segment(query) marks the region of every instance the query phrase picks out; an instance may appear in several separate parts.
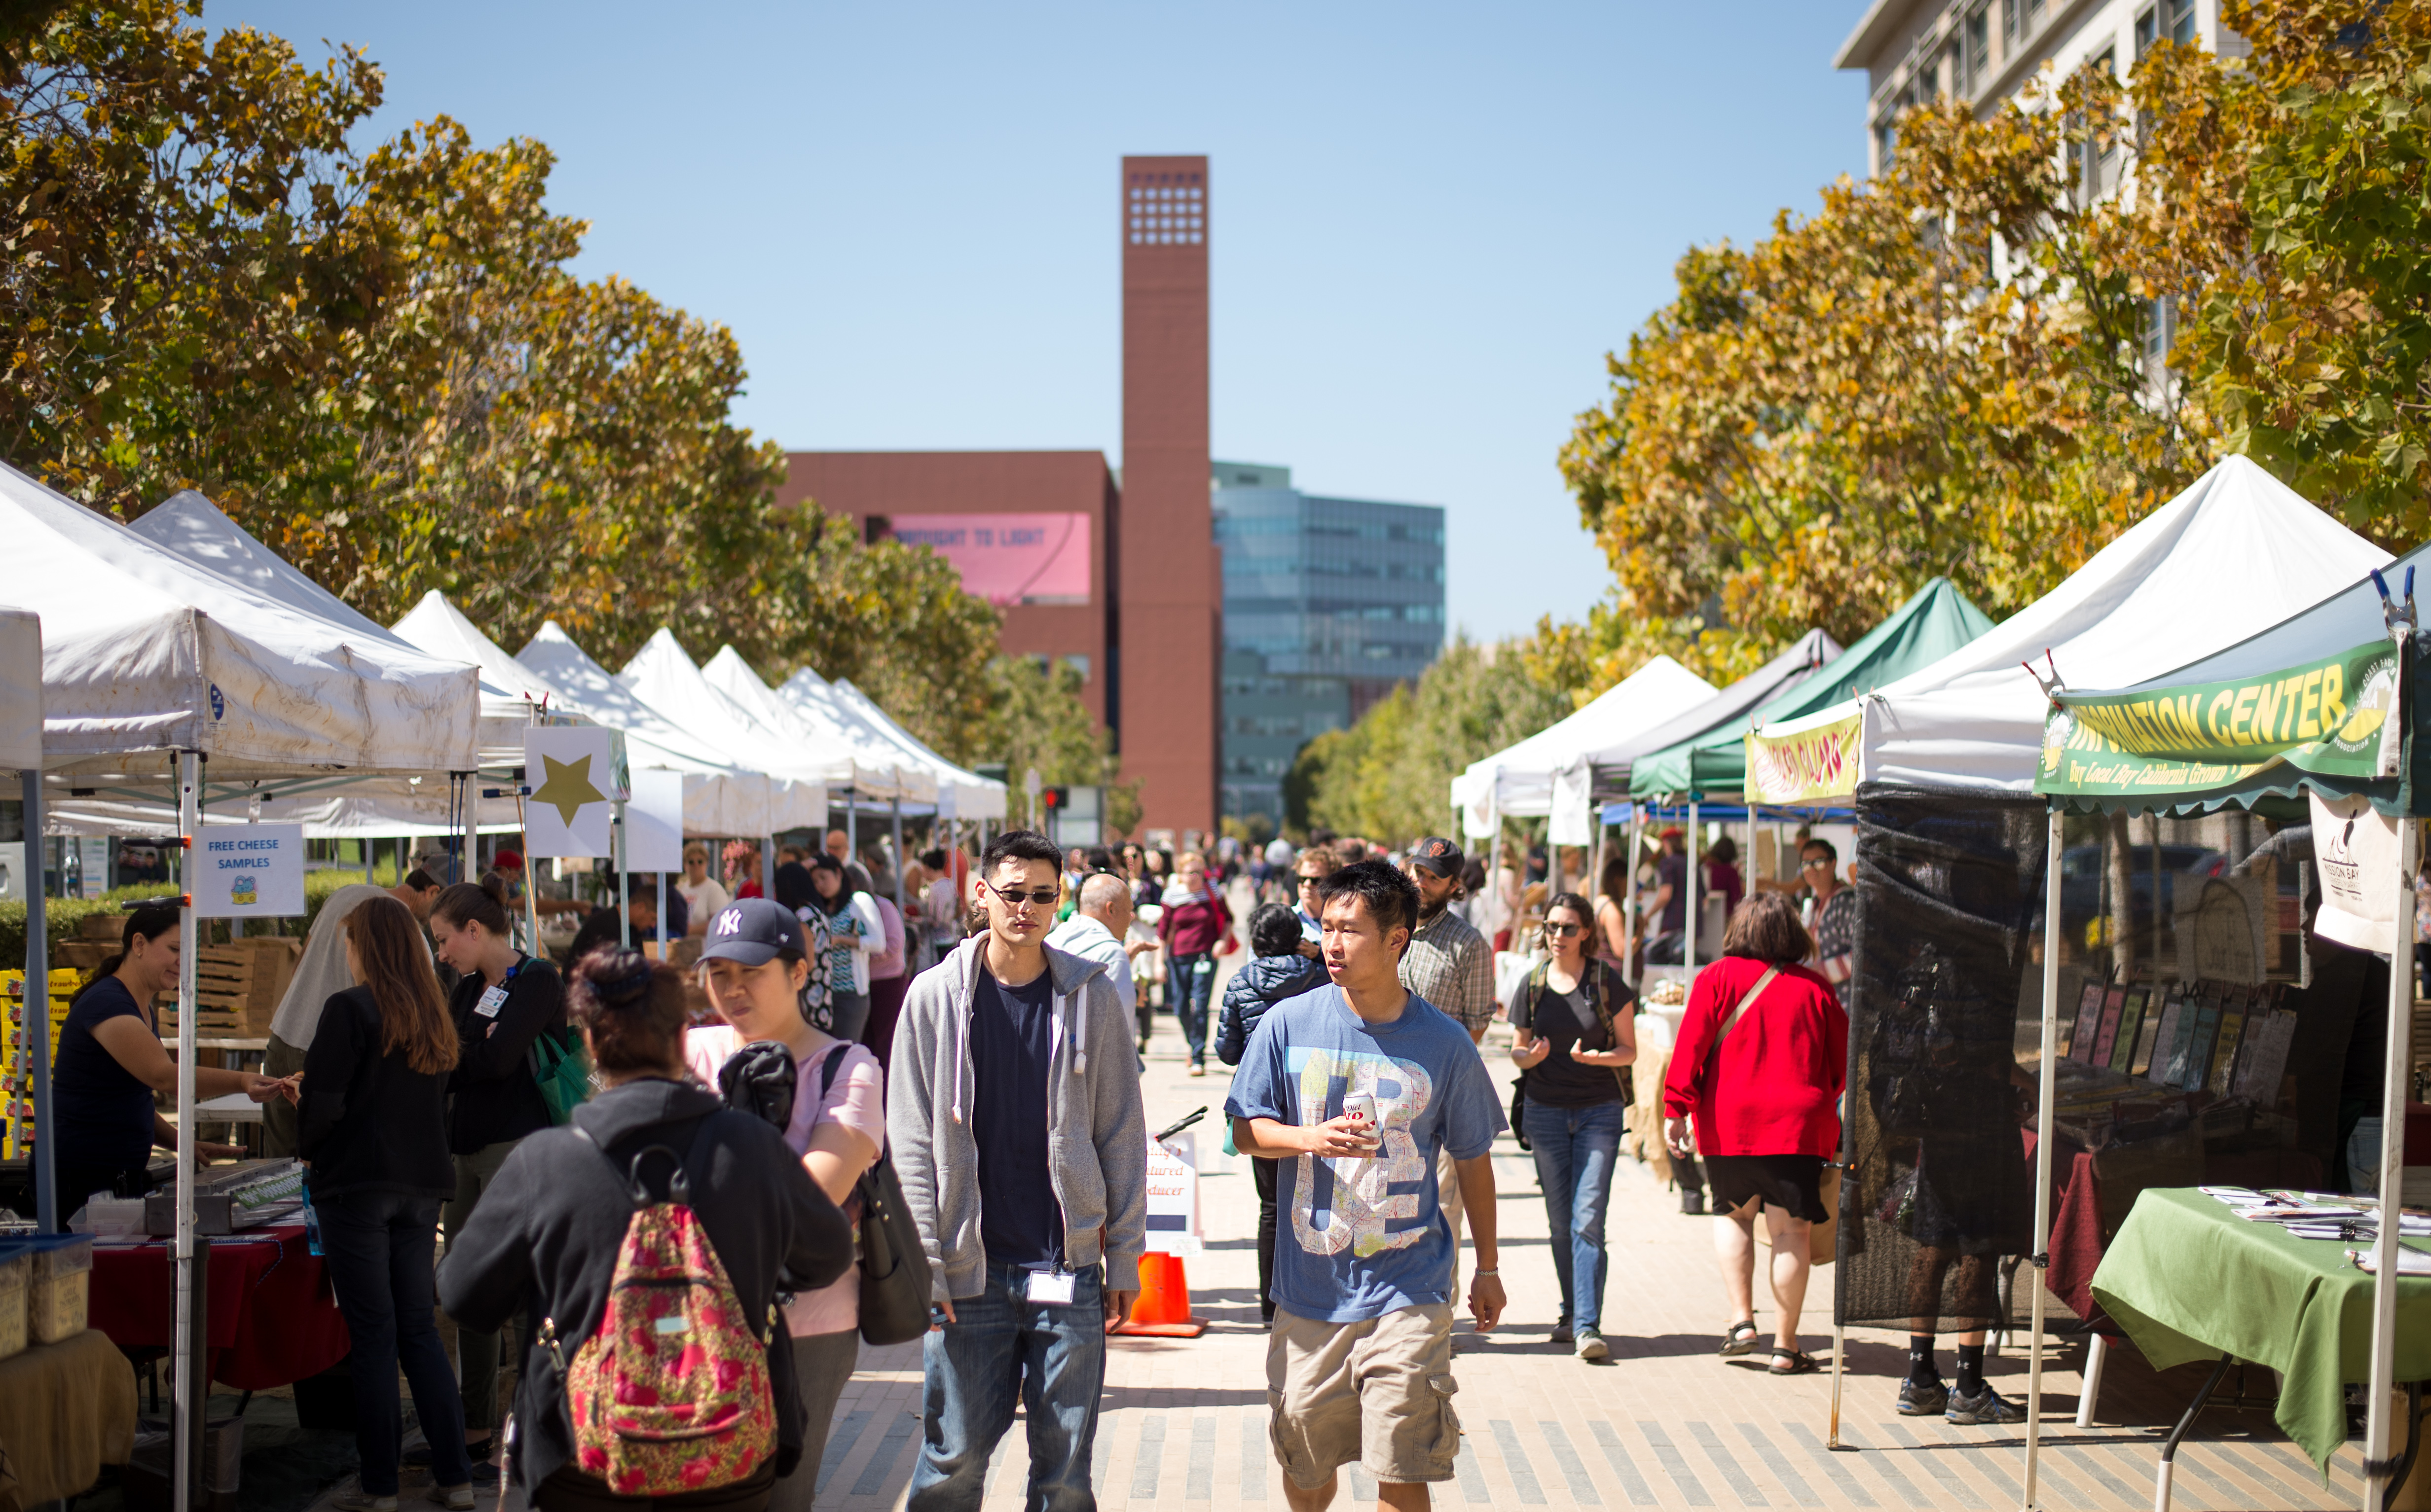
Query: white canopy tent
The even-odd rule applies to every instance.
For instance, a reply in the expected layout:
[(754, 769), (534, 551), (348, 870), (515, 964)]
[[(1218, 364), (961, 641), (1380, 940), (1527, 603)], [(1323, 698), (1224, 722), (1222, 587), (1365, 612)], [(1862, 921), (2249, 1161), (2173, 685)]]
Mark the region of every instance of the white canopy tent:
[[(486, 658), (450, 634), (426, 637), (404, 633), (413, 614), (394, 627), (382, 627), (269, 549), (197, 491), (180, 490), (128, 527), (191, 562), (360, 636), (394, 640), (444, 659), (467, 662), (480, 669), (479, 763), (494, 775), (522, 764), (522, 730), (534, 722), (545, 690), (445, 605), (435, 590), (425, 597), (425, 607), (436, 601), (489, 654)], [(457, 834), (465, 829), (464, 816), (451, 811), (451, 797), (443, 785), (394, 779), (263, 803), (260, 818), (300, 822), (312, 837)], [(474, 828), (510, 833), (518, 827), (511, 798), (483, 800), (472, 794)], [(549, 716), (549, 723), (589, 723), (569, 710)], [(130, 816), (103, 813), (106, 827), (124, 828)], [(507, 669), (501, 677), (490, 673), (493, 664)]]
[(1864, 709), (1860, 780), (2031, 793), (2049, 706), (2033, 672), (2082, 688), (2121, 688), (2169, 672), (2255, 634), (2352, 584), (2391, 557), (2243, 457), (2230, 457), (2100, 552), (2053, 591), (1958, 651), (1866, 698), (1817, 713), (1819, 723)]
[(942, 817), (956, 820), (1002, 820), (1007, 810), (1007, 785), (955, 765), (914, 736), (847, 678), (829, 683), (805, 667), (778, 690), (779, 696), (804, 707), (822, 700), (842, 718), (900, 754), (903, 759), (927, 772), (938, 785), (937, 809)]
[(637, 696), (678, 722), (689, 733), (745, 764), (768, 773), (773, 779), (770, 823), (760, 835), (800, 829), (822, 829), (827, 822), (828, 784), (849, 780), (854, 769), (849, 755), (837, 749), (796, 745), (784, 732), (762, 726), (735, 702), (711, 685), (667, 628), (662, 626), (618, 673), (618, 679)]
[(469, 772), (477, 765), (478, 674), (470, 665), (436, 658), (380, 630), (375, 638), (263, 594), (184, 557), (5, 466), (0, 466), (0, 532), (11, 540), (21, 605), (42, 614), (44, 644), (44, 758), (47, 771), (97, 779), (82, 786), (126, 786), (129, 778), (160, 794), (170, 750), (191, 750), (204, 756), (214, 785), (259, 779)]
[(774, 834), (776, 779), (721, 754), (644, 700), (591, 658), (552, 619), (512, 659), (527, 674), (539, 680), (561, 703), (596, 722), (625, 731), (629, 766), (667, 768), (684, 773), (683, 822), (686, 835), (705, 837), (755, 837)]
[(1475, 839), (1494, 834), (1500, 817), (1535, 817), (1552, 811), (1554, 774), (1574, 764), (1584, 753), (1618, 744), (1668, 723), (1716, 695), (1713, 686), (1668, 656), (1661, 656), (1565, 719), (1509, 747), (1474, 762), (1451, 782), (1450, 800), (1461, 815), (1466, 835)]
[(729, 643), (700, 669), (703, 678), (759, 724), (789, 739), (822, 750), (848, 752), (851, 778), (841, 785), (860, 794), (890, 798), (923, 806), (938, 802), (938, 785), (932, 774), (900, 761), (897, 753), (879, 746), (833, 722), (815, 718), (780, 697)]
[[(21, 605), (42, 616), (42, 760), (51, 779), (100, 789), (94, 796), (144, 803), (174, 791), (179, 834), (191, 842), (203, 822), (206, 772), (227, 791), (239, 784), (278, 784), (291, 791), (303, 781), (473, 772), (478, 764), (478, 674), (471, 665), (436, 658), (387, 635), (368, 636), (192, 563), (136, 532), (0, 464), (0, 532), (13, 543)], [(202, 1363), (193, 1355), (194, 1166), (177, 1162), (173, 1390), (177, 1421), (193, 1421)], [(192, 907), (181, 910), (176, 1106), (181, 1146), (191, 1147), (195, 1111), (197, 929)], [(188, 1485), (197, 1445), (181, 1432), (172, 1452), (171, 1485)]]

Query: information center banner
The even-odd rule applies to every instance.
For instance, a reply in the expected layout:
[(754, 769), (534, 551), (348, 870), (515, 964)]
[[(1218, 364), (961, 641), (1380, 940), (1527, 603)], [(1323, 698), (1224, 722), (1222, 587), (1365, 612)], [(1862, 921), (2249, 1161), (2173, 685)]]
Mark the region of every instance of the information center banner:
[(2318, 774), (2372, 779), (2378, 772), (2383, 724), (2394, 714), (2398, 667), (2391, 642), (2380, 640), (2255, 678), (2085, 697), (2060, 690), (2048, 719), (2036, 790), (2049, 794), (2121, 795), (2200, 790), (2230, 785), (2278, 760)]

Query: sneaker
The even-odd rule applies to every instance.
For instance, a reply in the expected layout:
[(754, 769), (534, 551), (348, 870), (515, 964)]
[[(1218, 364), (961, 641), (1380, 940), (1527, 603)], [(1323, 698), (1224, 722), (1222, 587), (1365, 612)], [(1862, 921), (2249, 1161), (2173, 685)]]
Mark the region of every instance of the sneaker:
[(1561, 1322), (1554, 1325), (1550, 1334), (1550, 1341), (1558, 1344), (1568, 1345), (1573, 1341), (1574, 1336), (1571, 1326), (1567, 1322)]
[(1575, 1353), (1580, 1359), (1589, 1362), (1601, 1362), (1609, 1357), (1608, 1346), (1599, 1332), (1593, 1329), (1583, 1329), (1577, 1332)]
[(470, 1484), (450, 1487), (433, 1487), (430, 1494), (433, 1500), (454, 1512), (474, 1512), (477, 1505), (476, 1497)]
[(1207, 1074), (1204, 1065), (1199, 1062), (1192, 1062), (1187, 1074), (1192, 1077), (1202, 1077)]
[(1937, 1378), (1934, 1382), (1921, 1384), (1912, 1380), (1903, 1382), (1899, 1394), (1897, 1411), (1900, 1416), (1932, 1416), (1942, 1412), (1950, 1404), (1950, 1393)]
[(395, 1495), (373, 1496), (358, 1488), (337, 1495), (328, 1504), (340, 1512), (397, 1512), (399, 1502)]
[(1683, 1190), (1680, 1210), (1683, 1215), (1701, 1216), (1706, 1214), (1705, 1196), (1702, 1189)]
[(1986, 1383), (1978, 1394), (1970, 1396), (1953, 1390), (1949, 1396), (1945, 1420), (1955, 1425), (2023, 1423), (2027, 1415), (2023, 1408), (2003, 1399)]

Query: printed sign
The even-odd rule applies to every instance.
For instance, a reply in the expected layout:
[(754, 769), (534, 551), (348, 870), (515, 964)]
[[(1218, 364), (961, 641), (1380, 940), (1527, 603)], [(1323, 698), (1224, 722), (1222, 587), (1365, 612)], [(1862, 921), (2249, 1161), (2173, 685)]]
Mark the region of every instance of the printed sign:
[(1147, 1179), (1147, 1249), (1181, 1256), (1199, 1254), (1202, 1246), (1199, 1200), (1195, 1137), (1185, 1131), (1161, 1142), (1149, 1139)]
[(668, 769), (642, 768), (630, 772), (631, 796), (626, 807), (625, 866), (628, 872), (671, 873), (683, 871), (683, 773)]
[(2123, 794), (2202, 790), (2233, 784), (2281, 759), (2305, 772), (2370, 779), (2379, 774), (2383, 725), (2397, 713), (2397, 664), (2391, 643), (2382, 640), (2264, 677), (2170, 688), (2131, 694), (2078, 696), (2062, 690), (2048, 719), (2036, 790), (2048, 794)]
[(305, 845), (301, 824), (262, 824), (207, 826), (194, 841), (193, 911), (197, 918), (234, 918), (299, 916), (305, 914)]
[(613, 767), (612, 732), (597, 726), (529, 727), (525, 730), (526, 785), (530, 790), (524, 804), (528, 857), (600, 857), (612, 856), (612, 801), (619, 797)]
[(902, 514), (888, 517), (889, 533), (901, 543), (928, 546), (955, 568), (965, 590), (1000, 607), (1017, 605), (1086, 605), (1091, 590), (1091, 532), (1088, 513), (1073, 512), (1005, 514)]
[[(2397, 894), (2403, 885), (2399, 873), (2399, 839), (2395, 821), (2375, 811), (2366, 796), (2329, 798), (2308, 792), (2317, 871), (2323, 893), (2314, 928), (2319, 935), (2353, 949), (2389, 955), (2396, 948)], [(2412, 913), (2411, 888), (2406, 889), (2406, 912)]]
[(1752, 728), (1745, 737), (1746, 791), (1749, 802), (1778, 805), (1793, 805), (1852, 796), (1857, 782), (1862, 726), (1862, 712), (1809, 728), (1767, 732)]

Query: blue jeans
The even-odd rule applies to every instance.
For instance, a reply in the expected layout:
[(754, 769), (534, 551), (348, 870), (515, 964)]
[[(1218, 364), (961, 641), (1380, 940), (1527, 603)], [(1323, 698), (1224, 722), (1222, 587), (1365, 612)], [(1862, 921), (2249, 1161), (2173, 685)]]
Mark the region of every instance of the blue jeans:
[(1551, 1245), (1563, 1303), (1563, 1318), (1578, 1330), (1599, 1329), (1608, 1267), (1605, 1247), (1605, 1224), (1625, 1105), (1618, 1101), (1578, 1108), (1549, 1107), (1531, 1100), (1524, 1106), (1522, 1123), (1530, 1140), (1548, 1211)]
[(956, 1321), (931, 1330), (924, 1338), (924, 1444), (911, 1482), (905, 1512), (976, 1512), (981, 1504), (989, 1457), (1012, 1422), (1016, 1397), (1027, 1412), (1031, 1469), (1026, 1504), (1029, 1512), (1095, 1512), (1090, 1461), (1106, 1369), (1102, 1266), (1078, 1269), (1072, 1304), (1051, 1305), (1021, 1300), (1029, 1271), (1016, 1266), (990, 1265), (983, 1295), (955, 1301)]
[(440, 1205), (436, 1199), (367, 1189), (315, 1199), (329, 1278), (349, 1332), (362, 1491), (373, 1496), (397, 1495), (402, 1435), (399, 1364), (411, 1388), (419, 1421), (431, 1449), (433, 1480), (441, 1487), (463, 1486), (471, 1481), (461, 1397), (436, 1327), (433, 1266)]
[(1193, 1064), (1204, 1064), (1208, 1016), (1216, 973), (1216, 961), (1213, 953), (1168, 955), (1168, 995), (1181, 1024)]

